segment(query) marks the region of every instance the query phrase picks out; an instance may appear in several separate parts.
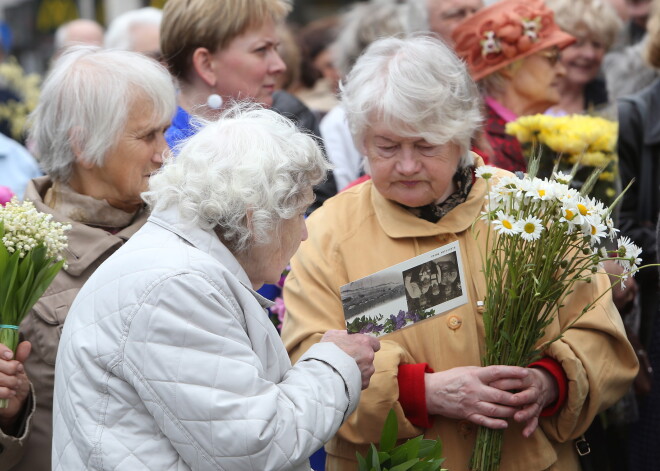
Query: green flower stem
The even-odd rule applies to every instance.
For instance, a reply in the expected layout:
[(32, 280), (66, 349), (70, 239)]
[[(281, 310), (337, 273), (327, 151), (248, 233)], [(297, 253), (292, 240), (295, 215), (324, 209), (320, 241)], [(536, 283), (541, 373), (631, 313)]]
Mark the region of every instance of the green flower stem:
[(477, 433), (476, 443), (470, 464), (470, 471), (498, 471), (501, 459), (501, 453), (503, 438), (503, 430), (492, 429), (480, 426)]
[[(15, 354), (18, 343), (19, 338), (17, 329), (9, 328), (0, 328), (0, 343), (1, 343), (12, 349)], [(0, 399), (0, 408), (4, 408), (8, 407), (8, 399)]]

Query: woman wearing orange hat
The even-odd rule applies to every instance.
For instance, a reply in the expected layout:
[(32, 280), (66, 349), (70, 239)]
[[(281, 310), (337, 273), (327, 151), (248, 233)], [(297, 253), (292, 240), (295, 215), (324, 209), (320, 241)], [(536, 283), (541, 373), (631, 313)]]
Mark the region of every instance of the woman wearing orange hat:
[(505, 124), (520, 116), (542, 113), (559, 102), (560, 96), (558, 86), (566, 71), (560, 60), (560, 50), (574, 42), (575, 38), (561, 31), (554, 21), (552, 11), (540, 0), (503, 0), (479, 11), (459, 25), (453, 33), (456, 53), (464, 59), (473, 78), (478, 84), (484, 97), (486, 120), (484, 129), (487, 140), (493, 150), (490, 164), (512, 171), (525, 171), (526, 162), (516, 137), (505, 134)]

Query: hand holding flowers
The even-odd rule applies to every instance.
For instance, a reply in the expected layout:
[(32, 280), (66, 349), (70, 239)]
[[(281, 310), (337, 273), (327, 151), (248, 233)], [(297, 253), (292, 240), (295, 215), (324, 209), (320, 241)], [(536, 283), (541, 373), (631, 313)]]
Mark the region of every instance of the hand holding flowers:
[(29, 380), (24, 370), (23, 365), (30, 353), (31, 347), (31, 343), (26, 341), (20, 343), (16, 350), (16, 354), (6, 346), (0, 343), (0, 400), (7, 400), (7, 407), (0, 408), (0, 429), (6, 434), (15, 436), (19, 432), (17, 429), (17, 421), (30, 393), (30, 385)]
[[(72, 227), (52, 220), (52, 215), (38, 212), (31, 202), (20, 202), (15, 198), (0, 209), (0, 280), (0, 343), (8, 347), (19, 357), (18, 347), (18, 327), (31, 308), (41, 296), (65, 263), (62, 253), (66, 246), (66, 237), (64, 232)], [(10, 404), (7, 398), (0, 398), (0, 408), (6, 408)], [(11, 372), (3, 371), (6, 376)]]

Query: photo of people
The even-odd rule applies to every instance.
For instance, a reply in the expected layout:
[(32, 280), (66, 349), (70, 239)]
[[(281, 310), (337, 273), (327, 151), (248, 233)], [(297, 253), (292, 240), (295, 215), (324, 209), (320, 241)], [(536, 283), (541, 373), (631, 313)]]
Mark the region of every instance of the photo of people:
[(462, 290), (460, 280), (456, 253), (452, 252), (404, 271), (403, 276), (408, 311), (423, 311), (446, 302), (462, 295)]
[(454, 241), (443, 246), (342, 286), (340, 292), (348, 331), (352, 333), (364, 333), (376, 336), (386, 335), (429, 318), (440, 315), (467, 302), (467, 294), (462, 290), (464, 276), (460, 250), (458, 242)]

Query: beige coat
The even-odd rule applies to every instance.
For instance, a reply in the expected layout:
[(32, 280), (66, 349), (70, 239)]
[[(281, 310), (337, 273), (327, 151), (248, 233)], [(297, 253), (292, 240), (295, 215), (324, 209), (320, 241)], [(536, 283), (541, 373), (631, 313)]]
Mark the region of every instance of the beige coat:
[(30, 181), (24, 199), (32, 200), (39, 211), (55, 214), (53, 219), (72, 224), (73, 228), (68, 234), (69, 244), (67, 255), (68, 268), (58, 274), (51, 285), (22, 322), (19, 330), (24, 338), (32, 343), (32, 352), (25, 365), (26, 371), (32, 383), (37, 407), (28, 411), (23, 419), (22, 432), (19, 437), (7, 436), (0, 431), (0, 470), (49, 471), (51, 466), (52, 414), (55, 358), (62, 329), (68, 310), (81, 287), (98, 266), (119, 248), (146, 222), (146, 214), (139, 215), (133, 223), (114, 235), (103, 230), (75, 222), (56, 213), (42, 201), (52, 183), (48, 177), (43, 177)]
[[(446, 459), (444, 466), (453, 471), (466, 471), (477, 428), (470, 422), (434, 416), (432, 427), (426, 430), (418, 429), (406, 419), (398, 402), (397, 370), (399, 364), (427, 362), (436, 372), (460, 366), (479, 365), (483, 350), (483, 320), (477, 302), (485, 298), (486, 283), (481, 271), (480, 248), (485, 247), (483, 223), (476, 224), (481, 236), (476, 241), (470, 227), (482, 209), (486, 188), (484, 180), (477, 180), (467, 200), (434, 224), (416, 217), (398, 205), (385, 199), (367, 182), (342, 193), (327, 202), (308, 219), (309, 239), (303, 243), (291, 263), (292, 270), (285, 284), (284, 299), (288, 312), (281, 336), (294, 362), (328, 330), (346, 328), (339, 293), (340, 286), (434, 249), (451, 241), (459, 241), (465, 273), (468, 303), (417, 325), (382, 337), (382, 348), (376, 355), (376, 370), (368, 389), (364, 391), (358, 409), (341, 428), (337, 436), (326, 445), (328, 471), (355, 469), (355, 452), (365, 452), (367, 443), (378, 441), (385, 418), (391, 407), (398, 413), (400, 438), (409, 438), (424, 433), (427, 438), (441, 438)], [(523, 439), (520, 425), (512, 423), (506, 434), (501, 469), (505, 471), (571, 471), (579, 469), (573, 441), (586, 430), (596, 414), (612, 404), (622, 396), (635, 376), (637, 365), (635, 354), (626, 338), (621, 320), (609, 296), (605, 297), (544, 353), (561, 363), (568, 378), (568, 399), (557, 415), (541, 419), (541, 426), (529, 439)], [(570, 297), (549, 329), (548, 336), (555, 336), (573, 320), (584, 305), (608, 286), (607, 276), (599, 273), (591, 284), (582, 283)]]

